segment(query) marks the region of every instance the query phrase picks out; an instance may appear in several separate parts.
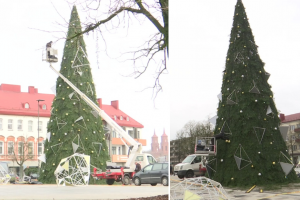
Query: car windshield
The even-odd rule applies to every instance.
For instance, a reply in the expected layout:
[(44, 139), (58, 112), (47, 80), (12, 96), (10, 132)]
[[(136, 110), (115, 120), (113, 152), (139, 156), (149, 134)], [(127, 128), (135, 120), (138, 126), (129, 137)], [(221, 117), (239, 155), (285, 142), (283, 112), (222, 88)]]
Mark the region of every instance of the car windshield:
[(196, 156), (189, 156), (185, 158), (182, 162), (183, 163), (191, 163), (195, 157)]

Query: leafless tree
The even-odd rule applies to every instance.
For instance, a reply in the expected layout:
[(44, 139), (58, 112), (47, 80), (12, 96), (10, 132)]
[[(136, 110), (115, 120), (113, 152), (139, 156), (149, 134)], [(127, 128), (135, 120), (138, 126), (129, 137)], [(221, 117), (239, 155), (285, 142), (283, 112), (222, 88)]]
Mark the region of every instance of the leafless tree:
[(293, 164), (295, 165), (299, 164), (298, 163), (297, 157), (294, 157), (294, 151), (296, 150), (295, 146), (297, 147), (296, 139), (295, 138), (295, 134), (292, 134), (291, 131), (288, 135), (286, 142), (287, 147), (289, 151), (290, 155), (292, 158)]
[(128, 51), (133, 58), (127, 59), (133, 62), (133, 73), (129, 75), (137, 78), (144, 74), (150, 66), (156, 66), (154, 77), (155, 81), (152, 87), (151, 87), (156, 94), (163, 89), (160, 83), (160, 75), (167, 71), (167, 60), (169, 52), (168, 24), (169, 10), (168, 0), (143, 0), (145, 1), (137, 0), (65, 0), (71, 5), (76, 5), (88, 16), (85, 20), (81, 22), (84, 30), (66, 39), (71, 40), (91, 32), (96, 32), (100, 34), (103, 39), (103, 33), (109, 29), (117, 29), (118, 27), (129, 26), (131, 20), (138, 20), (141, 24), (145, 22), (145, 20), (153, 25), (157, 31), (154, 35), (149, 36), (147, 32), (143, 30), (143, 26), (140, 26), (140, 34), (145, 36), (145, 43), (133, 51)]
[(34, 149), (30, 148), (31, 143), (29, 142), (24, 138), (20, 141), (19, 141), (16, 148), (14, 146), (11, 157), (10, 158), (12, 161), (17, 163), (20, 167), (20, 179), (22, 179), (24, 174), (23, 163), (24, 165), (25, 161), (30, 160), (34, 158), (34, 156), (33, 152), (30, 152)]

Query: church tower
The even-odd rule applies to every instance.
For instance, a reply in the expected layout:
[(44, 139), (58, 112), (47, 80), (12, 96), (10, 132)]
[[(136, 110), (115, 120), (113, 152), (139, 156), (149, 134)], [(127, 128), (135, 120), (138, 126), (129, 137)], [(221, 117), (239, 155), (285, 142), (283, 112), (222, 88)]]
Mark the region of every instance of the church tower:
[(167, 136), (164, 129), (164, 132), (162, 136), (161, 137), (161, 151), (162, 155), (168, 155), (169, 149), (168, 134)]
[(157, 156), (159, 153), (160, 148), (159, 150), (158, 136), (155, 134), (155, 131), (154, 131), (154, 135), (152, 137), (151, 151), (153, 155), (153, 156)]

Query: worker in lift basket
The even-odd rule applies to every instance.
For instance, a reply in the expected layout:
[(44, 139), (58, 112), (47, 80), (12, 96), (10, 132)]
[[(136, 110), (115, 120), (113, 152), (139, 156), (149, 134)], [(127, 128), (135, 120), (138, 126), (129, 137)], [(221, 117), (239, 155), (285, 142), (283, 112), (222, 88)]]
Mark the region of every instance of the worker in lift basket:
[(136, 163), (135, 173), (139, 172), (141, 170), (141, 166), (140, 163), (136, 162), (135, 165)]

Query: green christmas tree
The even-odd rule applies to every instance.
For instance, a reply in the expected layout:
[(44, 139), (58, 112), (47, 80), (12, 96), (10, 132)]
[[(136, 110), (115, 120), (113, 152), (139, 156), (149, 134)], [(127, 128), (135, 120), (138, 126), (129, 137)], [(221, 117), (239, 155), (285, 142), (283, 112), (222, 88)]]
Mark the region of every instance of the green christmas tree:
[[(46, 139), (44, 150), (46, 162), (41, 165), (40, 180), (44, 183), (55, 183), (56, 179), (53, 173), (62, 159), (71, 156), (75, 152), (90, 155), (90, 164), (99, 168), (105, 171), (106, 166), (106, 162), (109, 158), (108, 151), (104, 135), (101, 117), (96, 114), (79, 96), (72, 88), (58, 76), (56, 84), (56, 96), (53, 102), (51, 110), (51, 117), (48, 126), (48, 138), (50, 134), (50, 140)], [(85, 94), (98, 106), (90, 65), (87, 57), (85, 44), (82, 35), (78, 38), (70, 40), (66, 40), (61, 65), (60, 73), (63, 75)], [(68, 38), (81, 31), (81, 24), (75, 5), (72, 10), (67, 37)]]
[(295, 181), (297, 178), (289, 159), (290, 157), (287, 152), (287, 148), (280, 131), (280, 122), (270, 85), (267, 83), (270, 74), (265, 71), (264, 64), (260, 59), (254, 39), (242, 1), (238, 0), (235, 9), (233, 25), (231, 32), (230, 43), (226, 60), (226, 66), (224, 72), (219, 104), (215, 134), (221, 133), (225, 136), (224, 140), (218, 140), (217, 147), (217, 154), (216, 159), (211, 161), (216, 171), (213, 177), (214, 180), (218, 181), (224, 185), (241, 186), (277, 184)]

